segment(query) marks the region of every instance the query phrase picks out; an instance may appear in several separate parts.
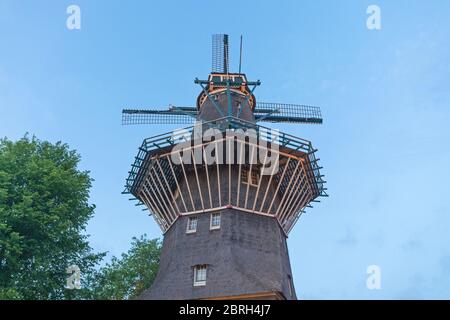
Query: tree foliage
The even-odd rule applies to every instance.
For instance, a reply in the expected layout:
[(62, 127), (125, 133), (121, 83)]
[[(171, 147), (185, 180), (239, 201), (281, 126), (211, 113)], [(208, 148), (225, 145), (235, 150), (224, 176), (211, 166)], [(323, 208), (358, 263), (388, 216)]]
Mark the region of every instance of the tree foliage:
[(158, 270), (161, 246), (158, 239), (149, 240), (145, 235), (138, 238), (133, 238), (131, 247), (127, 253), (122, 254), (121, 258), (113, 257), (110, 263), (100, 270), (93, 280), (93, 291), (95, 299), (112, 299), (116, 300), (137, 298), (145, 289), (150, 287), (155, 277)]
[[(157, 239), (150, 240), (143, 236), (133, 239), (130, 250), (119, 258), (113, 257), (110, 263), (98, 270), (98, 265), (106, 253), (93, 253), (85, 233), (86, 225), (94, 213), (95, 206), (88, 203), (92, 180), (88, 172), (78, 170), (80, 156), (66, 145), (59, 142), (54, 144), (26, 136), (15, 143), (6, 139), (0, 139), (0, 299), (125, 299), (134, 298), (151, 285), (158, 269), (161, 245)], [(77, 265), (81, 272), (81, 290), (66, 289), (68, 275), (65, 270), (72, 265)]]
[(103, 253), (95, 254), (90, 247), (85, 232), (87, 223), (94, 213), (94, 206), (88, 203), (90, 189), (92, 181), (88, 172), (77, 170), (80, 159), (79, 155), (65, 144), (59, 143), (53, 144), (26, 136), (15, 143), (6, 139), (0, 139), (0, 298), (11, 299), (74, 299), (87, 297), (90, 293), (86, 285), (80, 290), (69, 290), (65, 288), (67, 275), (66, 268), (71, 265), (78, 265), (83, 275), (89, 278), (89, 274), (95, 272), (94, 268), (103, 257)]

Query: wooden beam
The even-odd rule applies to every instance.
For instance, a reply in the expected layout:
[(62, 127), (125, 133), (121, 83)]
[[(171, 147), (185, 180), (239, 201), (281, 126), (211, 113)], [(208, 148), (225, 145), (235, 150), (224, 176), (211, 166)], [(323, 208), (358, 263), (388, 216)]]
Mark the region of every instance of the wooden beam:
[[(262, 170), (263, 172), (263, 168), (262, 166), (259, 175), (259, 179), (257, 189), (253, 206), (252, 210), (254, 213), (256, 205), (256, 204), (259, 197), (259, 193), (261, 184), (263, 179)], [(266, 152), (263, 163), (263, 167), (264, 166), (267, 159), (267, 155), (268, 153)]]
[(220, 173), (218, 159), (218, 143), (219, 142), (215, 141), (215, 156), (216, 160), (217, 178), (218, 190), (219, 206), (222, 206), (221, 195), (220, 177)]
[(201, 189), (200, 183), (196, 166), (195, 158), (194, 153), (194, 149), (195, 148), (191, 149), (191, 155), (192, 157), (194, 170), (197, 184), (199, 194), (202, 210), (206, 209), (204, 208), (203, 195)]
[[(292, 199), (297, 195), (297, 191), (300, 185), (298, 182), (302, 176), (305, 177), (302, 174), (302, 166), (300, 166), (298, 172), (294, 175), (296, 176), (294, 184), (291, 187), (292, 190), (285, 190), (285, 195), (288, 191), (289, 193), (287, 196), (286, 200), (282, 208), (280, 207), (278, 212), (278, 216), (281, 221), (282, 217), (287, 209), (292, 203)], [(298, 163), (301, 164), (301, 162)]]
[[(301, 207), (302, 208), (306, 205), (304, 204), (308, 201), (303, 200), (304, 202), (299, 204), (299, 205), (295, 211), (299, 211), (299, 207), (300, 209), (300, 213), (296, 216), (294, 220), (289, 227), (288, 227), (286, 232), (289, 233), (292, 229), (303, 213), (303, 211), (301, 211)], [(307, 193), (308, 197), (311, 197), (312, 195), (312, 193), (308, 186)], [(305, 199), (307, 199), (306, 197)]]
[(228, 147), (227, 149), (228, 167), (228, 204), (232, 205), (231, 204), (231, 165), (231, 148), (230, 144), (231, 139), (229, 138), (226, 139)]
[(204, 144), (202, 147), (202, 151), (203, 159), (205, 163), (205, 171), (207, 179), (208, 193), (209, 197), (210, 207), (211, 209), (213, 207), (211, 191), (209, 175), (208, 169), (208, 165), (204, 148)]
[(299, 174), (297, 174), (298, 177), (294, 185), (298, 185), (295, 189), (295, 191), (291, 192), (289, 199), (285, 202), (289, 205), (286, 205), (284, 209), (280, 212), (279, 220), (280, 222), (284, 219), (289, 215), (289, 209), (296, 206), (298, 198), (299, 198), (305, 184), (304, 183), (306, 176), (304, 170), (302, 171), (303, 167), (302, 167)]
[(166, 155), (167, 160), (169, 164), (171, 171), (173, 175), (173, 177), (176, 183), (178, 191), (178, 193), (182, 201), (184, 207), (186, 213), (188, 211), (185, 203), (183, 194), (181, 191), (181, 189), (178, 182), (177, 177), (173, 168), (171, 160), (172, 159), (168, 156), (170, 155)]
[(241, 142), (239, 142), (240, 140), (241, 139), (237, 139), (238, 143), (239, 143), (241, 144), (239, 158), (239, 163), (238, 178), (237, 197), (236, 205), (239, 206), (240, 193), (241, 181), (242, 169), (241, 171), (243, 159), (242, 158), (244, 154), (244, 151), (245, 141)]
[(287, 195), (290, 192), (288, 192), (291, 185), (294, 177), (295, 177), (295, 173), (296, 173), (300, 165), (300, 162), (298, 161), (293, 174), (292, 175), (289, 181), (288, 185), (285, 190), (283, 196), (283, 197), (277, 210), (275, 214), (275, 216), (278, 216), (280, 210), (284, 204), (285, 199)]
[(187, 187), (189, 196), (191, 201), (192, 207), (192, 208), (195, 212), (196, 208), (197, 207), (195, 207), (192, 195), (190, 188), (189, 181), (186, 174), (185, 169), (182, 158), (181, 157), (181, 151), (178, 151), (178, 154), (180, 162), (182, 169), (183, 174), (185, 179), (185, 183)]
[[(244, 206), (244, 208), (247, 208), (248, 196), (250, 186), (252, 181), (251, 182), (252, 169), (253, 163), (254, 151), (256, 147), (252, 145), (251, 158), (249, 159), (250, 165), (250, 169), (249, 169), (247, 185), (245, 201)], [(249, 146), (251, 145), (250, 143)]]
[[(167, 205), (166, 202), (168, 201), (163, 201), (163, 197), (161, 193), (157, 187), (156, 183), (152, 176), (151, 171), (152, 168), (150, 168), (148, 172), (148, 174), (146, 178), (148, 182), (148, 184), (156, 199), (160, 206), (165, 208), (166, 210), (166, 212), (163, 211), (161, 212), (165, 214), (165, 220), (168, 222), (171, 215), (170, 210)], [(148, 177), (150, 177), (153, 183), (153, 185), (152, 185), (148, 179)], [(161, 201), (156, 195), (157, 192), (161, 198)], [(153, 188), (153, 187), (154, 184), (155, 188)], [(156, 188), (156, 192), (155, 190)]]
[(280, 187), (282, 182), (283, 182), (286, 171), (290, 163), (290, 158), (288, 158), (288, 160), (285, 165), (285, 167), (283, 171), (282, 176), (281, 176), (277, 187), (275, 192), (274, 193), (273, 198), (270, 205), (268, 211), (266, 212), (270, 213), (272, 207), (274, 202), (277, 197), (278, 191)]
[(156, 162), (158, 167), (165, 182), (166, 186), (170, 193), (172, 198), (172, 200), (177, 210), (179, 216), (180, 212), (180, 211), (173, 193), (167, 179), (165, 174), (164, 173), (160, 164), (160, 162), (158, 158), (156, 158)]
[[(273, 170), (272, 170), (270, 178), (268, 183), (266, 189), (259, 211), (262, 211), (265, 203), (268, 192), (271, 186), (272, 181), (275, 174), (275, 172), (274, 172), (276, 167), (274, 166)], [(280, 164), (280, 161), (279, 162)]]

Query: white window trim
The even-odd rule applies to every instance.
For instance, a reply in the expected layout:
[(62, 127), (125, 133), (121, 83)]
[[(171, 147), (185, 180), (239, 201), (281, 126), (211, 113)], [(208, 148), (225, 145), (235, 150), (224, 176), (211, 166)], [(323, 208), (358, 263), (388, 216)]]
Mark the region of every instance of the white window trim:
[[(206, 284), (207, 270), (207, 266), (205, 265), (197, 265), (195, 266), (194, 267), (194, 284), (192, 284), (196, 287), (199, 286), (205, 286)], [(199, 268), (204, 268), (205, 270), (205, 280), (199, 281), (197, 281), (197, 272)]]
[[(246, 182), (243, 178), (242, 180), (242, 183), (246, 185), (248, 184), (252, 187), (257, 187), (259, 182), (260, 177), (259, 173), (252, 170), (252, 172), (251, 173), (249, 169), (243, 169), (242, 171), (246, 171), (247, 173), (247, 180)], [(257, 183), (255, 184), (252, 183), (252, 173), (255, 173), (257, 176)], [(242, 177), (242, 172), (241, 173), (241, 179)]]
[[(187, 234), (197, 233), (198, 219), (196, 216), (194, 217), (188, 217), (186, 231)], [(190, 224), (190, 223), (192, 219), (196, 219), (197, 221), (196, 220), (196, 225), (195, 229), (191, 229), (189, 228)]]
[[(213, 212), (212, 214), (211, 212), (210, 219), (210, 230), (216, 230), (220, 229), (221, 225), (221, 213), (219, 212)], [(219, 225), (217, 226), (213, 226), (212, 224), (213, 220), (213, 216), (215, 215), (219, 215)]]

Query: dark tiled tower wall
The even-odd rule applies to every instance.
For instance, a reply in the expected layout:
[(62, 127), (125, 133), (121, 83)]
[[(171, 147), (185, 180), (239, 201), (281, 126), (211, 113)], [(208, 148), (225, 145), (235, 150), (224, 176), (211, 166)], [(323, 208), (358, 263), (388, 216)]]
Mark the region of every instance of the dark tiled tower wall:
[[(194, 299), (252, 294), (267, 292), (279, 292), (287, 299), (296, 299), (295, 292), (291, 282), (291, 289), (289, 283), (292, 277), (285, 235), (274, 218), (267, 217), (243, 212), (232, 209), (221, 210), (221, 225), (219, 230), (210, 230), (210, 213), (197, 214), (198, 220), (197, 232), (192, 234), (186, 234), (187, 216), (180, 217), (165, 234), (159, 271), (152, 287), (142, 295), (140, 299)], [(206, 286), (194, 287), (194, 266), (208, 264)]]

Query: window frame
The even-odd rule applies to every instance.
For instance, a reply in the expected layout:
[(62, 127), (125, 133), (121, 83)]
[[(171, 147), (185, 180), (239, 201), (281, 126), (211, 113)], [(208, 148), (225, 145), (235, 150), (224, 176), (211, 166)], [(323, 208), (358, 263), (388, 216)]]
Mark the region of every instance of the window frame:
[[(188, 234), (192, 234), (197, 232), (198, 222), (198, 217), (196, 216), (189, 216), (187, 221), (186, 232)], [(195, 225), (195, 229), (190, 229), (191, 222), (192, 220), (196, 220)]]
[[(195, 287), (202, 286), (206, 286), (207, 270), (207, 265), (203, 264), (205, 265), (195, 265), (193, 269), (194, 271), (194, 281), (193, 286)], [(204, 270), (204, 279), (202, 280), (198, 280), (198, 273), (203, 270)]]
[[(260, 178), (260, 173), (256, 170), (242, 169), (241, 172), (241, 179), (242, 183), (247, 185), (248, 184), (252, 187), (258, 187), (259, 182)], [(253, 175), (255, 175), (256, 181), (256, 183), (253, 183)], [(246, 180), (245, 178), (246, 175)]]
[[(259, 183), (260, 177), (259, 172), (255, 170), (252, 170), (250, 173), (250, 178), (249, 176), (250, 181), (250, 185), (252, 186), (256, 186), (257, 187)], [(255, 176), (256, 181), (257, 182), (253, 183), (253, 178)]]
[[(210, 216), (210, 230), (217, 230), (221, 228), (221, 212), (212, 212)], [(218, 221), (218, 225), (217, 226), (213, 226), (214, 215), (219, 217)]]

